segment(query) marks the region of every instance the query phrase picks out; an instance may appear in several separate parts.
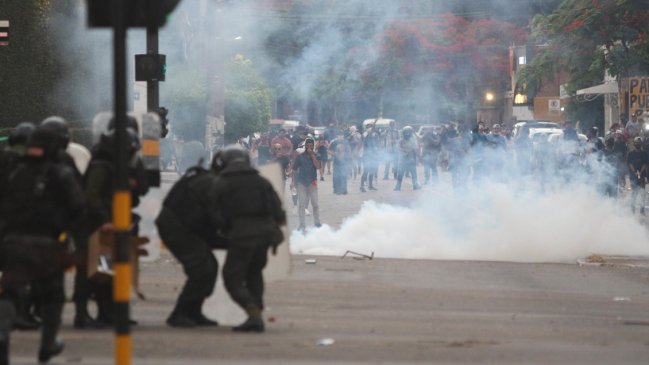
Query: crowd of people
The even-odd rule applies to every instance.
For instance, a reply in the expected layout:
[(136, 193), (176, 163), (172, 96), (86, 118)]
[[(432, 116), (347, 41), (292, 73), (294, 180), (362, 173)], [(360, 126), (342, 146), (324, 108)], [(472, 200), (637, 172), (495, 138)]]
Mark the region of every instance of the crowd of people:
[[(0, 290), (0, 365), (8, 364), (11, 329), (42, 330), (38, 361), (44, 364), (63, 351), (64, 343), (58, 336), (65, 298), (64, 271), (73, 265), (76, 269), (73, 300), (75, 305), (74, 328), (79, 329), (94, 329), (137, 324), (134, 320), (120, 316), (113, 298), (112, 280), (89, 275), (89, 265), (97, 265), (89, 254), (92, 237), (109, 236), (114, 232), (113, 214), (117, 145), (114, 123), (110, 122), (88, 154), (85, 165), (74, 159), (67, 122), (62, 117), (49, 117), (39, 124), (21, 123), (11, 131), (6, 149), (0, 150)], [(187, 280), (167, 321), (168, 325), (178, 327), (217, 326), (217, 322), (202, 313), (203, 302), (214, 290), (218, 264), (211, 250), (217, 248), (228, 249), (223, 271), (225, 287), (231, 297), (248, 315), (247, 321), (231, 329), (237, 332), (264, 332), (264, 322), (262, 318), (264, 285), (262, 271), (267, 261), (267, 250), (276, 248), (283, 240), (282, 225), (286, 224), (286, 217), (277, 193), (252, 165), (248, 152), (237, 145), (222, 148), (216, 153), (209, 169), (196, 166), (183, 175), (166, 197), (156, 223), (162, 240), (183, 267)], [(130, 116), (127, 120), (125, 148), (127, 153), (130, 199), (133, 209), (148, 191), (150, 171), (146, 171), (140, 154), (139, 125)], [(139, 216), (132, 211), (131, 237), (138, 237)], [(91, 299), (96, 302), (97, 313), (93, 316), (87, 308)]]
[[(361, 126), (337, 127), (331, 124), (320, 134), (316, 135), (306, 127), (299, 127), (291, 131), (280, 130), (261, 133), (247, 144), (258, 165), (279, 160), (285, 171), (285, 176), (295, 183), (291, 186), (310, 185), (309, 194), (295, 194), (294, 204), (300, 216), (300, 229), (305, 230), (304, 214), (308, 213), (309, 201), (314, 214), (314, 225), (319, 226), (317, 183), (332, 175), (334, 195), (347, 195), (350, 190), (350, 181), (354, 182), (360, 192), (377, 190), (377, 179), (394, 180), (393, 190), (400, 191), (405, 178), (410, 178), (412, 189), (417, 190), (423, 185), (436, 184), (440, 182), (440, 172), (450, 172), (452, 187), (462, 190), (488, 181), (507, 183), (530, 177), (544, 189), (572, 181), (587, 180), (604, 194), (617, 197), (620, 192), (632, 191), (632, 198), (640, 198), (647, 179), (647, 149), (649, 133), (644, 124), (644, 119), (634, 115), (627, 123), (622, 115), (623, 123), (617, 123), (603, 136), (596, 127), (591, 127), (580, 133), (579, 125), (567, 120), (560, 129), (550, 128), (529, 134), (527, 129), (515, 136), (511, 126), (460, 123), (445, 123), (432, 126), (418, 133), (411, 126), (405, 126), (399, 130), (394, 122), (383, 128), (371, 123)], [(313, 143), (313, 153), (308, 160), (300, 159), (296, 167), (295, 161), (305, 150), (306, 142)], [(296, 171), (303, 175), (305, 165), (313, 166), (308, 177), (293, 178)], [(423, 166), (423, 182), (418, 173), (418, 166)]]

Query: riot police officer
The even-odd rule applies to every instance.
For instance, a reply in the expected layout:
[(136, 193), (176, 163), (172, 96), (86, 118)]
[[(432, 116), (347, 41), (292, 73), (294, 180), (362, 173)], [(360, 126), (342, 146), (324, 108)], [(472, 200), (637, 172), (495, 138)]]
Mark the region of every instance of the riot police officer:
[(4, 183), (15, 163), (25, 154), (27, 142), (35, 127), (31, 122), (22, 122), (17, 125), (10, 133), (8, 140), (8, 148), (4, 150), (0, 150), (0, 180), (0, 184)]
[[(81, 227), (72, 227), (71, 234), (75, 247), (75, 265), (74, 290), (73, 299), (75, 306), (74, 328), (94, 328), (101, 327), (99, 323), (89, 315), (87, 306), (91, 290), (90, 284), (87, 277), (87, 257), (88, 253), (87, 248), (87, 240)], [(59, 151), (57, 159), (71, 168), (79, 183), (83, 186), (83, 181), (81, 173), (78, 169), (73, 159), (66, 151), (70, 141), (70, 133), (68, 125), (65, 119), (59, 116), (50, 116), (42, 121), (40, 125), (51, 132), (54, 136), (54, 143)]]
[(218, 266), (217, 260), (211, 251), (215, 247), (224, 248), (226, 246), (217, 244), (216, 230), (212, 229), (207, 205), (209, 189), (215, 177), (213, 173), (203, 168), (199, 165), (189, 169), (170, 191), (163, 202), (163, 206), (155, 222), (161, 239), (175, 257), (181, 264), (187, 277), (185, 284), (178, 298), (174, 309), (166, 321), (168, 325), (176, 327), (215, 326), (219, 323), (206, 317), (202, 312), (203, 302), (212, 294), (215, 285)]
[(67, 256), (67, 232), (74, 221), (80, 217), (84, 204), (81, 187), (70, 168), (56, 159), (60, 151), (52, 132), (43, 127), (38, 127), (34, 132), (29, 143), (24, 160), (16, 165), (6, 183), (0, 211), (6, 224), (3, 246), (6, 257), (6, 261), (1, 282), (2, 290), (2, 298), (0, 302), (0, 364), (8, 364), (9, 331), (14, 309), (11, 301), (24, 286), (36, 281), (40, 288), (38, 295), (42, 318), (41, 342), (38, 357), (39, 362), (47, 362), (52, 357), (62, 352), (64, 343), (57, 338), (65, 296), (63, 284), (64, 269), (70, 263)]
[[(112, 230), (112, 210), (115, 163), (115, 132), (109, 124), (109, 131), (102, 135), (99, 143), (92, 149), (92, 158), (85, 175), (84, 182), (84, 191), (87, 202), (87, 207), (83, 230), (85, 239), (98, 229), (106, 231)], [(131, 192), (132, 207), (139, 205), (140, 197), (148, 193), (148, 186), (145, 169), (138, 153), (140, 146), (138, 135), (134, 128), (136, 124), (132, 119), (127, 130), (127, 154), (129, 161), (129, 184)], [(111, 283), (93, 283), (92, 291), (97, 302), (98, 312), (97, 319), (101, 324), (112, 325), (114, 320)], [(139, 218), (138, 214), (133, 214), (133, 227), (132, 234), (137, 235)]]
[[(22, 160), (25, 154), (28, 141), (35, 127), (31, 122), (21, 122), (12, 130), (8, 138), (9, 146), (6, 150), (0, 151), (0, 191), (5, 191), (5, 187), (7, 180), (17, 163)], [(30, 310), (32, 303), (33, 305), (32, 282), (21, 290), (16, 292), (13, 298), (17, 314), (13, 322), (13, 328), (24, 330), (34, 330), (40, 328), (40, 323)], [(4, 221), (0, 220), (0, 240), (1, 238), (4, 225)], [(0, 269), (2, 266), (2, 255), (0, 255)]]
[(213, 210), (214, 225), (220, 228), (230, 244), (223, 270), (224, 286), (234, 301), (246, 311), (248, 318), (244, 323), (232, 329), (236, 332), (264, 332), (264, 323), (261, 313), (264, 307), (263, 298), (264, 285), (262, 271), (267, 262), (267, 252), (269, 248), (274, 248), (284, 240), (280, 226), (286, 224), (286, 217), (279, 198), (269, 181), (263, 178), (251, 165), (248, 152), (239, 146), (232, 145), (218, 152), (214, 157), (212, 167), (218, 175), (210, 190), (210, 206)]

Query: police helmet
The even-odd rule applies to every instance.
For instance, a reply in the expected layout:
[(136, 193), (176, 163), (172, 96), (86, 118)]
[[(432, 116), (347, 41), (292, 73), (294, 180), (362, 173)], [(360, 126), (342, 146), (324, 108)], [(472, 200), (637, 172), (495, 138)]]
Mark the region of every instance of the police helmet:
[(12, 130), (9, 136), (8, 140), (9, 146), (20, 145), (26, 145), (35, 128), (34, 124), (30, 122), (21, 122)]
[[(34, 129), (27, 144), (28, 150), (27, 155), (36, 157), (51, 158), (55, 157), (60, 149), (60, 145), (57, 134), (51, 129), (45, 126), (41, 125)], [(42, 155), (34, 154), (29, 152), (35, 148), (42, 150)]]
[(242, 163), (250, 166), (251, 162), (250, 157), (247, 150), (237, 144), (231, 144), (218, 151), (214, 156), (212, 162), (211, 166), (212, 170), (218, 173), (220, 172), (228, 166), (233, 163)]
[[(115, 153), (115, 140), (116, 142), (115, 129), (109, 130), (101, 135), (100, 140), (97, 148), (112, 157)], [(141, 148), (138, 133), (131, 128), (127, 128), (126, 131), (127, 132), (126, 145), (127, 155), (129, 159)]]
[(65, 119), (59, 116), (51, 116), (41, 121), (41, 126), (51, 131), (56, 137), (57, 142), (60, 148), (65, 149), (70, 141), (70, 137), (68, 125)]
[[(126, 121), (126, 127), (127, 129), (131, 129), (136, 132), (139, 133), (139, 126), (136, 119), (128, 114)], [(107, 128), (110, 131), (115, 129), (115, 120), (113, 117), (109, 122)]]
[(410, 126), (406, 126), (402, 129), (402, 133), (404, 137), (404, 138), (408, 138), (412, 136), (413, 132), (414, 132), (412, 127)]

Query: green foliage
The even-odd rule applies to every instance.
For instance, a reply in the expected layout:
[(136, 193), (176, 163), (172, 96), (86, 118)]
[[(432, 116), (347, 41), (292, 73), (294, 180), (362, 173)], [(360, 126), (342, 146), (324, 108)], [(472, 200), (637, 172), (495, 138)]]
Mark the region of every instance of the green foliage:
[(240, 137), (244, 137), (259, 131), (266, 130), (271, 116), (271, 99), (269, 90), (264, 79), (260, 77), (254, 69), (251, 61), (240, 55), (238, 55), (226, 62), (225, 71), (225, 104), (224, 117), (226, 122), (225, 133), (226, 144), (234, 142)]
[(647, 74), (649, 70), (649, 9), (645, 0), (564, 0), (556, 11), (546, 16), (537, 16), (533, 22), (533, 33), (538, 43), (546, 45), (522, 74), (519, 80), (531, 86), (538, 86), (544, 75), (554, 74), (557, 69), (566, 70), (569, 75), (568, 90), (573, 92), (580, 88), (602, 82), (605, 70), (618, 79), (634, 75)]
[(167, 77), (166, 84), (161, 90), (161, 96), (170, 112), (171, 129), (174, 134), (182, 139), (187, 141), (194, 140), (204, 141), (207, 111), (208, 91), (207, 73), (203, 70), (193, 67), (188, 64), (176, 66), (173, 72)]

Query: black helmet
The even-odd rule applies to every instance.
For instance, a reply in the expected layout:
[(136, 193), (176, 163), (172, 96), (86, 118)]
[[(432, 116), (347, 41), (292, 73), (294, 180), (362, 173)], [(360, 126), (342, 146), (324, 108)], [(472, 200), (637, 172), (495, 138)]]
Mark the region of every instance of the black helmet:
[(21, 122), (12, 130), (9, 136), (8, 140), (9, 146), (20, 145), (26, 145), (35, 128), (34, 124), (30, 122)]
[[(58, 135), (51, 129), (42, 125), (35, 128), (27, 144), (28, 150), (27, 155), (29, 156), (45, 158), (51, 159), (57, 156), (60, 146)], [(34, 148), (42, 149), (42, 155), (29, 153)]]
[(228, 166), (233, 163), (242, 163), (247, 165), (251, 165), (250, 157), (247, 150), (240, 146), (241, 145), (234, 144), (227, 146), (220, 150), (214, 155), (211, 166), (212, 170), (219, 173)]
[(51, 116), (41, 121), (41, 126), (51, 131), (56, 137), (59, 148), (66, 149), (70, 140), (69, 129), (67, 123), (64, 118), (57, 116)]
[[(139, 133), (139, 126), (137, 120), (133, 117), (129, 115), (127, 115), (126, 122), (126, 127), (127, 129), (131, 129), (137, 133)], [(115, 129), (115, 119), (111, 118), (107, 126), (107, 130), (110, 131)]]
[[(110, 156), (114, 156), (115, 152), (115, 130), (109, 130), (101, 135), (98, 147), (99, 150), (105, 153)], [(140, 149), (140, 143), (139, 138), (136, 131), (131, 128), (126, 128), (127, 134), (127, 155), (129, 159)]]
[(406, 138), (408, 138), (412, 136), (413, 132), (413, 128), (410, 126), (405, 126), (402, 131), (403, 136)]

